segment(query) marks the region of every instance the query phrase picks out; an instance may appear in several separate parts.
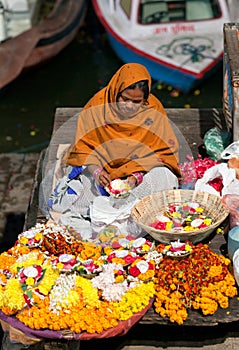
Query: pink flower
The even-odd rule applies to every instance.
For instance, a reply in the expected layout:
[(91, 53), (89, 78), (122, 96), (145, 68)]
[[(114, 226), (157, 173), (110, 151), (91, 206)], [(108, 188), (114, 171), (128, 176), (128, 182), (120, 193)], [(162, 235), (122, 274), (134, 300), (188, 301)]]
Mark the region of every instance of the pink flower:
[(179, 165), (182, 175), (182, 179), (183, 184), (186, 184), (194, 182), (199, 179), (202, 178), (206, 170), (217, 164), (221, 163), (213, 160), (209, 158), (202, 158), (199, 154), (198, 157), (195, 161), (191, 157), (187, 157), (189, 160), (189, 162), (185, 162)]
[(112, 244), (112, 248), (115, 249), (117, 249), (121, 247), (121, 246), (118, 241), (114, 241)]

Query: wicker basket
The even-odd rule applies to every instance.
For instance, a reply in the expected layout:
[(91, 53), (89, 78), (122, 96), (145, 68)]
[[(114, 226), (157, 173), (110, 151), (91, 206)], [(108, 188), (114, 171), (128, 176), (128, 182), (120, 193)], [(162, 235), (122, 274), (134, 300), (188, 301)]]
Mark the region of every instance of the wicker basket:
[[(157, 241), (164, 243), (169, 243), (177, 240), (184, 241), (189, 240), (193, 243), (197, 243), (203, 240), (207, 237), (226, 219), (229, 214), (228, 209), (223, 204), (220, 197), (204, 192), (200, 192), (192, 190), (165, 190), (145, 197), (135, 204), (132, 210), (131, 215), (133, 219), (142, 229), (148, 233)], [(157, 216), (163, 214), (170, 204), (176, 204), (180, 205), (186, 202), (197, 202), (204, 210), (204, 214), (210, 216), (214, 222), (209, 227), (188, 232), (179, 232), (160, 230), (150, 227), (149, 223), (153, 222)]]

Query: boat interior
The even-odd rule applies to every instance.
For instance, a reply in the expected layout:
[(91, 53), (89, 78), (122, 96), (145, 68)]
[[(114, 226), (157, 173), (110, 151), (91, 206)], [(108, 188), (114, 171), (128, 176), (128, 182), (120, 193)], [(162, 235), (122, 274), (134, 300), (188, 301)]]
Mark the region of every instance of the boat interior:
[(161, 1), (157, 0), (151, 1), (144, 0), (146, 1), (141, 1), (139, 13), (139, 23), (144, 24), (151, 24), (167, 22), (186, 21), (193, 21), (206, 20), (216, 18), (221, 16), (220, 8), (217, 1), (213, 0), (165, 0)]

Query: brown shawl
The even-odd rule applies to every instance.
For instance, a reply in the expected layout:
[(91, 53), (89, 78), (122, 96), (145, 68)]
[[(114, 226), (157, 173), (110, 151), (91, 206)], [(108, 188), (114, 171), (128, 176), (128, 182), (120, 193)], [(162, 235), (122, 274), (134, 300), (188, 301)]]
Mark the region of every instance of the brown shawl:
[(162, 104), (154, 95), (150, 94), (147, 104), (141, 105), (135, 115), (127, 119), (122, 119), (116, 104), (117, 95), (132, 84), (142, 80), (148, 80), (149, 84), (149, 88), (151, 88), (151, 78), (146, 68), (140, 64), (133, 63), (123, 65), (114, 75), (107, 86), (94, 95), (85, 106), (78, 119), (78, 124), (76, 134), (75, 143), (72, 147), (68, 156), (67, 164), (75, 166), (94, 164), (105, 169), (110, 175), (112, 179), (120, 177), (125, 177), (137, 171), (142, 171), (146, 172), (157, 166), (166, 166), (180, 178), (180, 172), (178, 166), (178, 144), (177, 140)]

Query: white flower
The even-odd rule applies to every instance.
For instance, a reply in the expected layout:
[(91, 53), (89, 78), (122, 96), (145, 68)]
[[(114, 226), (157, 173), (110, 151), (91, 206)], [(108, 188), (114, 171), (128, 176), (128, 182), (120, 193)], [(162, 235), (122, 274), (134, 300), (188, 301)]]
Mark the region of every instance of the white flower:
[(148, 262), (144, 261), (140, 261), (136, 263), (136, 267), (139, 269), (140, 273), (146, 273), (148, 271), (149, 265), (148, 267)]
[(38, 271), (35, 267), (31, 266), (24, 268), (23, 272), (25, 276), (34, 278), (38, 275)]
[(148, 262), (152, 260), (154, 261), (156, 269), (157, 268), (158, 268), (160, 262), (162, 261), (163, 257), (162, 253), (159, 253), (155, 250), (148, 252), (145, 256), (145, 260)]
[(62, 273), (56, 281), (54, 286), (51, 291), (49, 298), (50, 298), (50, 302), (49, 309), (56, 313), (63, 308), (67, 307), (68, 302), (67, 298), (70, 290), (75, 289), (76, 287), (76, 275), (76, 273), (67, 275), (63, 274)]
[(188, 204), (190, 207), (195, 209), (199, 207), (199, 203), (193, 202), (189, 202)]
[(23, 236), (29, 239), (34, 238), (37, 231), (32, 230), (28, 230), (28, 231), (23, 232)]
[(106, 300), (110, 302), (116, 302), (120, 301), (122, 297), (126, 292), (128, 289), (128, 285), (126, 281), (122, 282), (124, 283), (116, 284), (112, 284), (107, 286), (107, 288), (103, 289), (102, 292), (102, 297)]
[(123, 268), (122, 264), (117, 264), (113, 263), (102, 267), (104, 269), (98, 276), (94, 277), (91, 281), (93, 287), (101, 290), (102, 292), (102, 297), (104, 300), (111, 301), (120, 301), (122, 297), (126, 292), (129, 288), (132, 288), (132, 286), (128, 284), (126, 280), (121, 283), (116, 283), (115, 280), (115, 276), (114, 274), (115, 270), (122, 270)]
[(129, 253), (128, 250), (119, 250), (115, 251), (115, 256), (118, 258), (122, 258), (126, 257)]
[(198, 227), (203, 223), (203, 219), (197, 218), (199, 219), (196, 219), (191, 222), (191, 226), (194, 227)]
[(185, 243), (181, 242), (179, 241), (181, 240), (176, 240), (178, 241), (171, 242), (172, 249), (173, 248), (175, 249), (180, 248), (185, 246)]
[(114, 179), (116, 180), (111, 181), (111, 186), (113, 190), (124, 191), (122, 190), (127, 190), (129, 189), (129, 185), (123, 180), (119, 179)]
[(157, 216), (156, 219), (161, 222), (170, 222), (171, 221), (167, 216), (161, 215), (159, 216)]
[(70, 254), (62, 254), (61, 256), (60, 254), (59, 261), (59, 262), (66, 263), (72, 260), (73, 258), (74, 257)]
[(146, 239), (142, 237), (140, 238), (139, 238), (133, 241), (132, 246), (132, 247), (137, 248), (138, 248), (144, 245), (146, 241)]
[(127, 248), (125, 247), (129, 247), (130, 240), (129, 242), (129, 240), (125, 238), (121, 238), (120, 240), (119, 238), (119, 243), (122, 247)]

